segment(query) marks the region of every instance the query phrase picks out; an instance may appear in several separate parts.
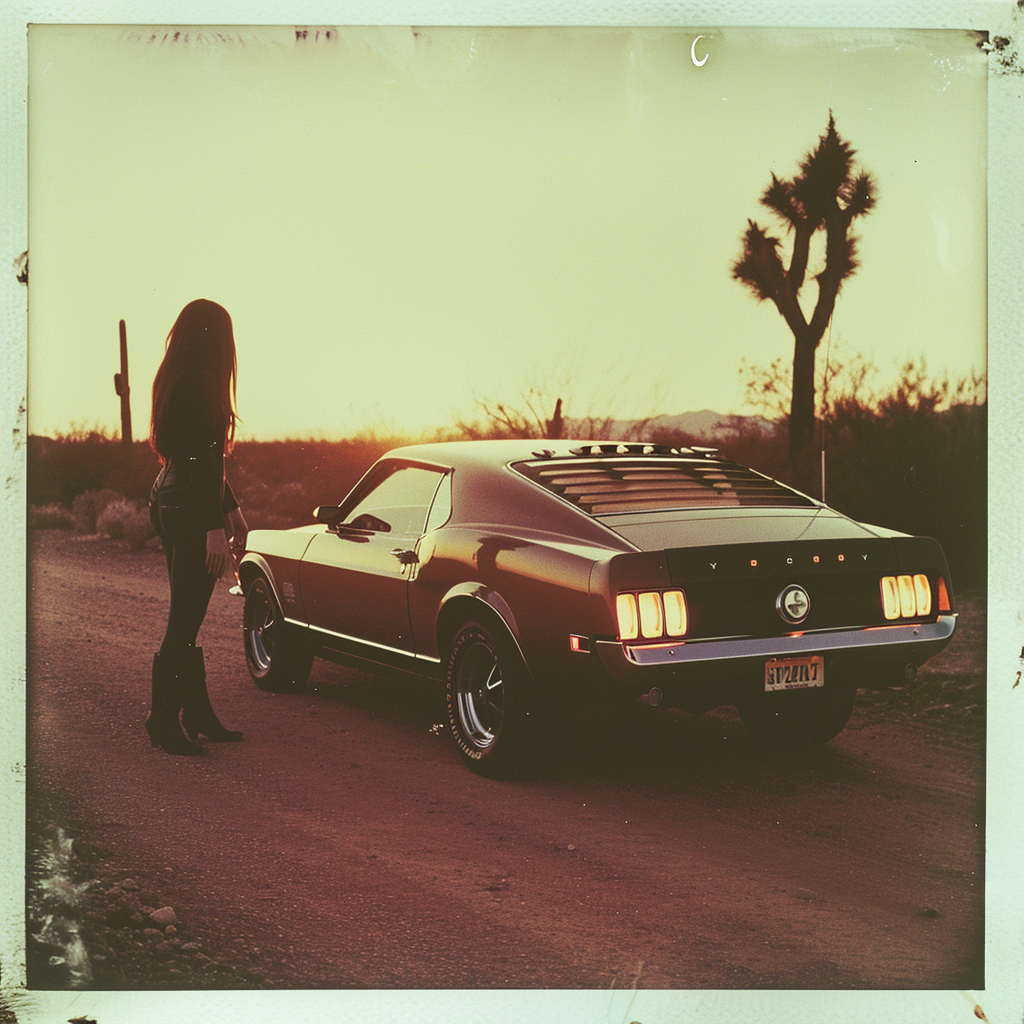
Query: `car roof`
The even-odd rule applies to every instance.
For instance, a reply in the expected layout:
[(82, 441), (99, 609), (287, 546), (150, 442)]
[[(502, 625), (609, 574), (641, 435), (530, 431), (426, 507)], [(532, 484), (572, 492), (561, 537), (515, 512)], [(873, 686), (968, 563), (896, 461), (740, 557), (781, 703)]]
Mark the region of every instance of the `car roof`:
[(464, 522), (508, 522), (510, 517), (520, 525), (584, 536), (594, 528), (613, 531), (639, 513), (649, 520), (669, 518), (694, 510), (769, 509), (810, 512), (822, 509), (821, 503), (754, 470), (716, 456), (716, 449), (700, 447), (672, 447), (642, 442), (622, 442), (575, 439), (488, 439), (417, 444), (391, 450), (383, 460), (403, 460), (455, 468), (456, 518)]
[(620, 450), (623, 454), (652, 454), (711, 457), (717, 449), (705, 448), (668, 447), (644, 442), (601, 441), (590, 439), (525, 439), (511, 438), (431, 442), (400, 447), (387, 452), (384, 458), (400, 458), (455, 466), (472, 464), (492, 467), (533, 458), (573, 458), (598, 448), (601, 454), (610, 454)]

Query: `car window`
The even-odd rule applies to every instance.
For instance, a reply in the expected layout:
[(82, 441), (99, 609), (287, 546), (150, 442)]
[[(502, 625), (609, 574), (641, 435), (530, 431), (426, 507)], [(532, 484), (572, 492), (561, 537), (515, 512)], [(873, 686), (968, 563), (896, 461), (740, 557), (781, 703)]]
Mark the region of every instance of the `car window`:
[(414, 466), (400, 466), (388, 475), (369, 493), (362, 498), (348, 513), (345, 520), (347, 525), (405, 536), (417, 537), (423, 534), (428, 511), (441, 477), (441, 472)]

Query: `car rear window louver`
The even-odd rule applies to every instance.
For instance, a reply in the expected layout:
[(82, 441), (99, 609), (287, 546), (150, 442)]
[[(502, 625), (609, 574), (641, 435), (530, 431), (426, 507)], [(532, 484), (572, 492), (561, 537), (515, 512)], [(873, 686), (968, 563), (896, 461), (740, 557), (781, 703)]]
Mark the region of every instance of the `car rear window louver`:
[(630, 450), (624, 453), (625, 446), (607, 446), (609, 450), (599, 452), (589, 446), (574, 450), (575, 459), (553, 458), (545, 452), (539, 461), (516, 463), (515, 469), (592, 515), (639, 512), (654, 510), (751, 506), (756, 507), (809, 507), (815, 505), (810, 499), (759, 473), (733, 463), (710, 460), (711, 449), (665, 450), (650, 454), (651, 446), (628, 446)]

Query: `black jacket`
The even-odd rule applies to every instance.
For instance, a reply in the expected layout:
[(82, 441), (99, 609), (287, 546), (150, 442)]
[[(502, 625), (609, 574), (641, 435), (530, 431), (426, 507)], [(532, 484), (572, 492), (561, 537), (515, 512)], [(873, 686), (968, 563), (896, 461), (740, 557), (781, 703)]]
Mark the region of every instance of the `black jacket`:
[(225, 515), (239, 506), (225, 478), (224, 463), (225, 419), (204, 400), (193, 376), (185, 375), (171, 389), (155, 439), (155, 446), (165, 462), (153, 486), (151, 501), (158, 500), (162, 508), (176, 507), (193, 510), (207, 531), (222, 527)]

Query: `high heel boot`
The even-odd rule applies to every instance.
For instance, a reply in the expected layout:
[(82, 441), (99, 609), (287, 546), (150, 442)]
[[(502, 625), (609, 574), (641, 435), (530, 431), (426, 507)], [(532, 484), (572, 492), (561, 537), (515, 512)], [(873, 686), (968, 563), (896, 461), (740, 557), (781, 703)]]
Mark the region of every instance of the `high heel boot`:
[(145, 727), (153, 747), (160, 746), (167, 754), (194, 755), (206, 753), (200, 744), (190, 741), (182, 731), (178, 716), (183, 706), (182, 695), (184, 680), (180, 667), (166, 655), (158, 652), (154, 656), (152, 675), (152, 696), (151, 711), (145, 722)]
[(184, 710), (182, 716), (182, 723), (187, 734), (194, 742), (201, 735), (214, 742), (233, 742), (242, 740), (243, 732), (226, 728), (218, 719), (212, 707), (207, 688), (204, 658), (202, 648), (190, 647), (186, 653), (185, 670)]

